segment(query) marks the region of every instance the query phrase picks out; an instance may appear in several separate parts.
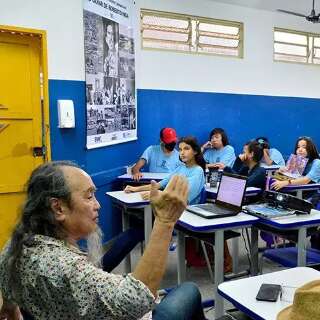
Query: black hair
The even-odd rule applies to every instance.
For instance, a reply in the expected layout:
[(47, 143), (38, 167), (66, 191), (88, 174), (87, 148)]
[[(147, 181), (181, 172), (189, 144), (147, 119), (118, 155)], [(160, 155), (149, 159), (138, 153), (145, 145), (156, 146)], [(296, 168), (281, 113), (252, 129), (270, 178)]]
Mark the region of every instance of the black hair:
[(264, 137), (259, 137), (255, 139), (258, 143), (262, 145), (264, 149), (270, 149), (270, 144), (268, 138)]
[(21, 281), (17, 267), (20, 256), (24, 245), (31, 243), (34, 236), (38, 234), (61, 239), (66, 239), (66, 234), (61, 224), (57, 222), (54, 213), (51, 208), (51, 198), (55, 198), (62, 199), (69, 207), (71, 204), (71, 191), (61, 168), (66, 166), (79, 168), (75, 163), (68, 161), (56, 161), (46, 163), (41, 165), (32, 172), (27, 184), (27, 191), (26, 200), (22, 210), (22, 214), (20, 220), (15, 228), (13, 232), (8, 250), (7, 268), (9, 272), (9, 282), (14, 298), (18, 288), (21, 286)]
[(264, 149), (262, 145), (255, 140), (252, 140), (245, 144), (248, 148), (248, 151), (251, 153), (253, 153), (253, 161), (257, 162), (258, 163), (260, 162), (263, 156), (264, 155), (263, 150)]
[(306, 141), (307, 147), (307, 152), (308, 162), (312, 162), (315, 159), (319, 159), (319, 154), (317, 148), (315, 144), (311, 138), (306, 136), (302, 136), (297, 139), (295, 146), (294, 154), (296, 154), (299, 142), (302, 140)]
[(187, 144), (188, 145), (192, 148), (194, 152), (196, 152), (195, 156), (195, 160), (198, 165), (205, 171), (206, 167), (206, 163), (203, 157), (203, 155), (201, 151), (201, 148), (196, 138), (192, 136), (185, 136), (187, 137), (183, 137), (180, 139), (178, 144), (182, 143), (182, 142)]
[(229, 141), (226, 133), (224, 129), (220, 128), (215, 128), (210, 132), (209, 139), (210, 140), (211, 140), (213, 135), (218, 134), (220, 134), (222, 139), (222, 143), (224, 147), (225, 146), (229, 144)]

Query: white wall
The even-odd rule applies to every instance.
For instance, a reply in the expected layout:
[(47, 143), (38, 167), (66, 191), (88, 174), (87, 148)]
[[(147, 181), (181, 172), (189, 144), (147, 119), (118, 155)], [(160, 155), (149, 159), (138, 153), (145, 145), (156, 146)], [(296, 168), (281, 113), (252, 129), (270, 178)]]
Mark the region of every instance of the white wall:
[(82, 0), (0, 0), (0, 24), (22, 27), (40, 29), (47, 31), (48, 50), (48, 63), (49, 79), (84, 80), (84, 53)]
[[(273, 26), (316, 32), (320, 33), (320, 24), (314, 25), (306, 22), (301, 18), (282, 14), (219, 3), (214, 1), (202, 0), (159, 0), (155, 1), (145, 0), (136, 0), (137, 18), (137, 36), (139, 36), (139, 7), (147, 8), (244, 22), (244, 59), (235, 59), (223, 57), (141, 50), (139, 37), (137, 43), (136, 58), (137, 88), (236, 93), (313, 97), (320, 98), (320, 66), (308, 66), (304, 65), (273, 62)], [(82, 0), (0, 0), (0, 24), (42, 29), (47, 30), (49, 79), (85, 80), (84, 61)]]
[(137, 72), (138, 88), (162, 89), (196, 91), (257, 94), (262, 95), (297, 96), (306, 97), (320, 97), (320, 66), (310, 66), (299, 64), (273, 62), (273, 26), (291, 29), (311, 31), (320, 33), (320, 24), (315, 25), (307, 22), (300, 18), (269, 11), (259, 10), (219, 3), (214, 1), (202, 0), (165, 0), (157, 1), (137, 0), (137, 7), (173, 12), (244, 22), (244, 59), (236, 59), (223, 57), (166, 52), (158, 52), (138, 49), (138, 67)]

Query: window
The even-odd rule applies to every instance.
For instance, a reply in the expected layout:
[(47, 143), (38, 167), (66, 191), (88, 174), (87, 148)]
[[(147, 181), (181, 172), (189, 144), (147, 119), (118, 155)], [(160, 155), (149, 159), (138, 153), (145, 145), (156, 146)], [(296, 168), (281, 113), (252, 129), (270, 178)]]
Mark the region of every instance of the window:
[(155, 49), (195, 53), (204, 53), (238, 57), (243, 58), (243, 23), (228, 21), (179, 14), (141, 9), (141, 40), (143, 49)]
[(315, 34), (306, 32), (302, 32), (277, 28), (274, 28), (274, 60), (279, 61), (296, 62), (312, 64), (320, 64), (320, 34)]

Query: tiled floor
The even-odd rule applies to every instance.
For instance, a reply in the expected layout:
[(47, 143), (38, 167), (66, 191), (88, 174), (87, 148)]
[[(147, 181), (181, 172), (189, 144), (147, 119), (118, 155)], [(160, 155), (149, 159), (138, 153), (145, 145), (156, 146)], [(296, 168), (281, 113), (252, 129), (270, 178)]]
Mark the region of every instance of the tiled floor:
[[(195, 282), (199, 286), (202, 296), (203, 300), (207, 299), (211, 299), (214, 297), (213, 292), (213, 285), (210, 279), (207, 267), (196, 268), (192, 267), (187, 269), (187, 280)], [(177, 283), (177, 272), (176, 267), (177, 259), (177, 255), (176, 251), (172, 251), (174, 252), (169, 252), (169, 256), (168, 260), (167, 269), (163, 280), (161, 286), (163, 288), (174, 287)], [(244, 243), (242, 238), (239, 238), (239, 270), (247, 270), (249, 266), (246, 250), (243, 243)], [(263, 272), (266, 273), (283, 269), (279, 266), (275, 264), (270, 261), (265, 260), (263, 263)], [(132, 266), (134, 267), (138, 260), (141, 256), (141, 250), (139, 245), (134, 250), (132, 254)], [(214, 309), (205, 310), (206, 316), (209, 320), (214, 319)], [(119, 273), (123, 273), (123, 266), (119, 264), (119, 267), (113, 272)], [(225, 310), (232, 308), (231, 304), (227, 302), (224, 303)], [(260, 248), (265, 244), (262, 241), (259, 245)]]

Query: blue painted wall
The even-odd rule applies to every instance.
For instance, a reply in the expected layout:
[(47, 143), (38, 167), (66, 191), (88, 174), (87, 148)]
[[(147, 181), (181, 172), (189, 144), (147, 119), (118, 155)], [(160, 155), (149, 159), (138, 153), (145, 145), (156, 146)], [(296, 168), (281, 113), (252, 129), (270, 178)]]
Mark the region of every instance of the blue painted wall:
[[(147, 146), (159, 142), (159, 131), (162, 127), (169, 126), (176, 128), (179, 136), (193, 134), (202, 144), (206, 140), (211, 129), (215, 127), (223, 127), (227, 132), (231, 143), (235, 148), (237, 153), (241, 151), (243, 143), (252, 138), (263, 135), (269, 137), (272, 145), (282, 151), (284, 155), (289, 155), (292, 151), (296, 138), (301, 135), (311, 136), (320, 146), (320, 137), (318, 133), (318, 119), (320, 119), (320, 99), (229, 94), (138, 89), (138, 140), (131, 142), (90, 150), (86, 150), (86, 127), (85, 82), (81, 81), (49, 80), (51, 147), (53, 160), (67, 159), (74, 160), (92, 176), (94, 182), (98, 188), (97, 197), (102, 207), (100, 213), (100, 223), (107, 239), (116, 234), (120, 229), (120, 213), (112, 209), (110, 202), (104, 193), (120, 186), (114, 186), (114, 179), (120, 174), (124, 173), (126, 165), (133, 163)], [(69, 99), (74, 100), (76, 120), (76, 127), (72, 129), (58, 129), (57, 124), (57, 99)]]
[(153, 90), (138, 90), (138, 132), (144, 137), (143, 146), (151, 144), (158, 133), (158, 127), (169, 125), (175, 127), (180, 136), (191, 134), (196, 136), (202, 144), (206, 141), (212, 128), (221, 127), (227, 131), (230, 142), (235, 148), (237, 153), (242, 151), (242, 145), (248, 140), (260, 136), (268, 137), (272, 145), (282, 151), (285, 156), (292, 153), (296, 139), (302, 135), (311, 136), (320, 146), (320, 136), (318, 126), (318, 119), (320, 119), (320, 99), (248, 95), (211, 93)]

